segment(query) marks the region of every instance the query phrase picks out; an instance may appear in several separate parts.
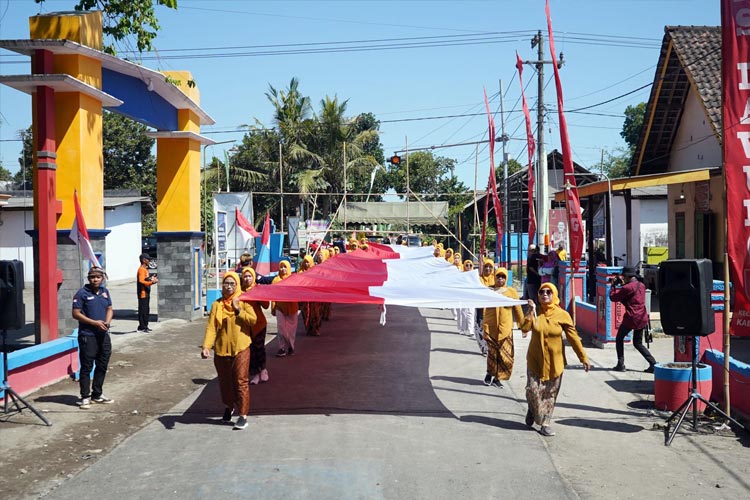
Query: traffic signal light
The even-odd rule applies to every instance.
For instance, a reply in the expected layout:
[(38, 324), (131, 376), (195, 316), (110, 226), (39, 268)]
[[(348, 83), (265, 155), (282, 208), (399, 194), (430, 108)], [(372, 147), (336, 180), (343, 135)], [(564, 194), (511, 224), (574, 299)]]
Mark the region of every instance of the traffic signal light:
[(388, 161), (393, 165), (396, 166), (400, 165), (401, 161), (401, 157), (397, 155), (392, 155), (394, 156), (390, 157)]

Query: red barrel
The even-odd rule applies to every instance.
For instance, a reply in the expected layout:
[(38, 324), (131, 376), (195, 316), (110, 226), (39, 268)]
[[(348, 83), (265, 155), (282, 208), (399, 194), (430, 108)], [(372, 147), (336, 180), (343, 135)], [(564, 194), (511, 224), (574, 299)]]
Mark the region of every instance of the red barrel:
[[(691, 363), (683, 362), (673, 362), (669, 363), (657, 363), (654, 372), (655, 379), (654, 392), (654, 402), (656, 410), (669, 411), (676, 411), (681, 404), (685, 402), (690, 395), (691, 389), (691, 378), (692, 368)], [(705, 399), (709, 400), (712, 392), (712, 371), (710, 366), (705, 364), (698, 364), (696, 372), (697, 384), (697, 390)], [(705, 408), (705, 404), (698, 399), (697, 408), (701, 413)]]

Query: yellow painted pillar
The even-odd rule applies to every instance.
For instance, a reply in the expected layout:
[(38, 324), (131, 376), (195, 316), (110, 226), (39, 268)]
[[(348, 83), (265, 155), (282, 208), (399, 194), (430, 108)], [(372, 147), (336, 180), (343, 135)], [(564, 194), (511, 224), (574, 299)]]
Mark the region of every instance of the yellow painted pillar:
[[(179, 109), (178, 114), (178, 129), (173, 137), (157, 137), (157, 233), (176, 232), (200, 232), (200, 153), (201, 143), (199, 135), (200, 131), (200, 118), (195, 112), (187, 109)], [(185, 71), (165, 73), (181, 90), (198, 105), (200, 97), (198, 89), (187, 84), (193, 80), (191, 74)]]
[[(55, 133), (57, 145), (57, 194), (62, 203), (62, 213), (57, 223), (57, 229), (62, 230), (71, 228), (74, 217), (73, 192), (77, 190), (87, 228), (104, 229), (103, 194), (103, 163), (102, 102), (79, 92), (55, 92)], [(102, 49), (102, 15), (100, 11), (44, 14), (29, 18), (31, 39), (67, 39), (97, 50)], [(77, 54), (59, 55), (54, 56), (52, 73), (70, 75), (98, 89), (102, 89), (102, 70), (100, 61)]]

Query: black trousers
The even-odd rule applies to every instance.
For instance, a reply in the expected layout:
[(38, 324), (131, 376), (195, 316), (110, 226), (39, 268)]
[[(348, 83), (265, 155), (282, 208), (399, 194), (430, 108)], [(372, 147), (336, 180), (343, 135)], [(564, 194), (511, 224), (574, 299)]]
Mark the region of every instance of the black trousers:
[(150, 313), (150, 296), (148, 295), (144, 298), (138, 297), (138, 323), (139, 321), (138, 329), (141, 330), (148, 328), (149, 317)]
[[(111, 355), (111, 341), (109, 333), (92, 336), (78, 335), (79, 349), (79, 358), (80, 366), (79, 381), (81, 398), (87, 398), (91, 397), (96, 398), (102, 395), (102, 389), (108, 365)], [(91, 382), (91, 372), (95, 362), (95, 367), (93, 381), (93, 385)]]
[[(633, 345), (638, 352), (647, 360), (650, 365), (657, 363), (655, 359), (647, 348), (643, 344), (643, 335), (644, 329), (633, 329)], [(618, 361), (622, 360), (624, 363), (624, 340), (630, 331), (629, 328), (621, 324), (618, 330), (616, 338), (616, 349)]]

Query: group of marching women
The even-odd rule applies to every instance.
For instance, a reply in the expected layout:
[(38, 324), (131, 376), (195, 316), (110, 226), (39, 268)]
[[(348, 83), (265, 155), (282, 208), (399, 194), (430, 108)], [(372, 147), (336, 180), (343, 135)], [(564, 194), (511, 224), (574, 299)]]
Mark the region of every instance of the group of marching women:
[[(221, 297), (212, 304), (201, 349), (201, 357), (206, 360), (210, 355), (210, 350), (214, 351), (214, 363), (219, 382), (221, 399), (225, 407), (222, 421), (231, 422), (233, 414), (238, 416), (233, 428), (239, 430), (246, 428), (250, 404), (250, 385), (268, 381), (265, 344), (267, 322), (263, 310), (269, 308), (277, 323), (279, 347), (276, 357), (293, 356), (298, 322), (298, 312), (301, 312), (307, 335), (320, 336), (321, 321), (330, 319), (330, 303), (295, 302), (240, 301), (238, 296), (256, 286), (256, 273), (252, 267), (243, 267), (240, 273), (233, 271), (226, 272), (222, 281)], [(271, 283), (277, 283), (292, 276), (291, 264), (284, 260), (279, 263), (278, 274)], [(317, 264), (340, 252), (338, 247), (319, 248), (316, 253)], [(297, 272), (305, 272), (315, 265), (313, 257), (306, 255)], [(349, 249), (367, 249), (367, 243), (350, 240)]]
[[(551, 421), (557, 397), (559, 393), (564, 369), (567, 364), (563, 342), (563, 333), (586, 371), (590, 370), (590, 363), (571, 317), (560, 305), (558, 290), (553, 283), (547, 282), (540, 285), (536, 300), (530, 297), (526, 311), (520, 306), (488, 308), (475, 311), (459, 310), (457, 316), (458, 329), (461, 334), (473, 330), (475, 313), (486, 345), (486, 369), (484, 384), (502, 388), (502, 381), (508, 381), (512, 373), (515, 353), (513, 339), (513, 326), (515, 321), (525, 339), (531, 331), (531, 337), (527, 353), (527, 373), (526, 396), (528, 407), (525, 422), (528, 427), (540, 426), (539, 432), (545, 436), (554, 436)], [(495, 269), (492, 259), (485, 259), (479, 271), (480, 280), (484, 285), (509, 298), (518, 300), (519, 296), (515, 289), (508, 285), (508, 271), (503, 267)], [(465, 272), (473, 272), (473, 262), (466, 260), (459, 268), (460, 254), (457, 260), (453, 251), (436, 243), (434, 257), (443, 258)]]

